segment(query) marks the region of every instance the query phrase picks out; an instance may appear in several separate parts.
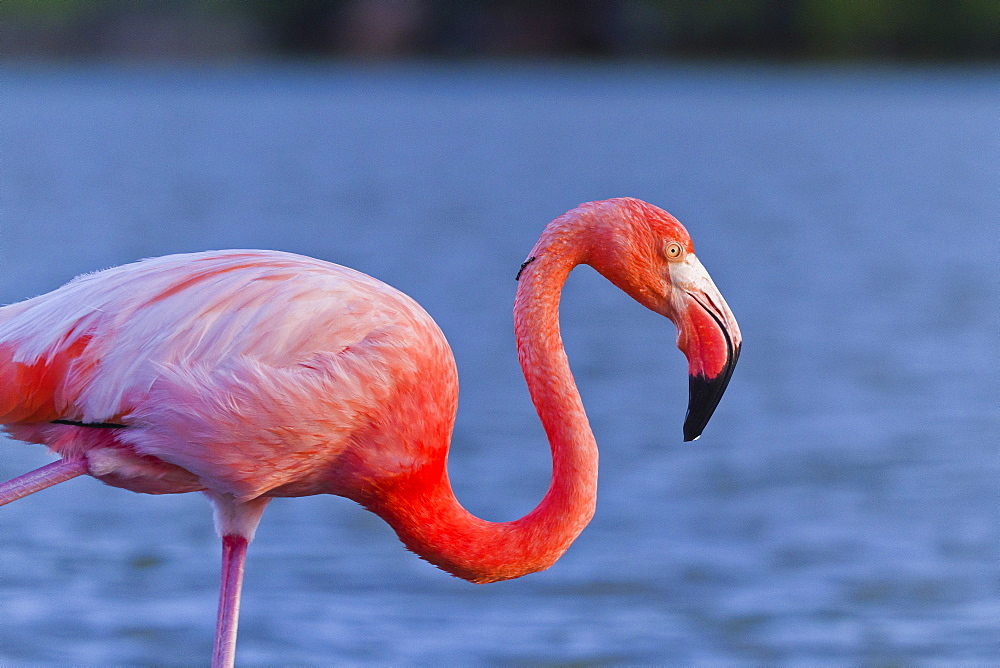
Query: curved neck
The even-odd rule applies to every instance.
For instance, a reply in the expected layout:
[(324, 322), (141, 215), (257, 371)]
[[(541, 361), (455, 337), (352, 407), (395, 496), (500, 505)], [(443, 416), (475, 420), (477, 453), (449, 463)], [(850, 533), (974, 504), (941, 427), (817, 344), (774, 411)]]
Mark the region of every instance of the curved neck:
[(573, 236), (550, 227), (538, 242), (521, 274), (514, 309), (514, 319), (519, 357), (531, 397), (547, 434), (552, 452), (552, 479), (548, 491), (538, 506), (519, 520), (495, 523), (479, 519), (464, 509), (454, 496), (444, 461), (432, 461), (406, 475), (396, 477), (362, 503), (388, 521), (409, 549), (446, 571), (473, 582), (483, 583), (513, 578), (547, 568), (557, 560), (590, 521), (596, 504), (598, 452), (596, 444), (566, 357), (559, 330), (558, 307), (563, 284), (573, 267), (584, 259)]

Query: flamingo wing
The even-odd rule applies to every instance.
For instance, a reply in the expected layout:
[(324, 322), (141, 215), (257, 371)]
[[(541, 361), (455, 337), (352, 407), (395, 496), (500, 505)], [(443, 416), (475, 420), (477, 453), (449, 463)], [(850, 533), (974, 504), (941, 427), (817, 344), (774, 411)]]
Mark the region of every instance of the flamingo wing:
[(0, 375), (13, 380), (0, 386), (0, 420), (16, 438), (43, 443), (62, 453), (93, 449), (93, 429), (51, 424), (53, 420), (126, 427), (101, 431), (104, 454), (90, 461), (109, 470), (106, 481), (138, 491), (175, 491), (142, 481), (151, 475), (142, 458), (153, 457), (191, 473), (198, 481), (176, 491), (205, 488), (246, 500), (286, 485), (288, 494), (313, 493), (310, 478), (328, 474), (357, 435), (387, 410), (402, 377), (420, 375), (425, 359), (453, 370), (454, 363), (440, 330), (413, 299), (362, 273), (314, 259), (274, 251), (228, 251), (166, 256), (82, 276), (53, 292), (0, 310)]

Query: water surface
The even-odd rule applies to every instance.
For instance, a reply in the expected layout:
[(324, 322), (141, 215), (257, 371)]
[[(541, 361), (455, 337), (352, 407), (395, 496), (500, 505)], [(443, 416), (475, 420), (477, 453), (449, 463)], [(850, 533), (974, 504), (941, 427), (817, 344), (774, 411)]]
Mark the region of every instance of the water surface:
[[(680, 442), (687, 381), (670, 323), (636, 305), (585, 267), (571, 276), (562, 313), (567, 346), (602, 452), (599, 508), (592, 525), (553, 569), (512, 582), (477, 587), (449, 577), (405, 551), (382, 521), (339, 497), (276, 500), (268, 509), (249, 557), (238, 657), (243, 664), (409, 664), (996, 663), (998, 595), (997, 314), (999, 309), (996, 77), (985, 70), (918, 70), (416, 66), (390, 68), (276, 66), (227, 69), (3, 68), (0, 89), (0, 303), (51, 290), (78, 273), (163, 253), (238, 247), (278, 248), (354, 266), (414, 295), (439, 322), (455, 348), (463, 390), (450, 467), (460, 500), (489, 519), (512, 519), (531, 509), (548, 486), (548, 453), (517, 367), (509, 316), (517, 269), (545, 222), (583, 201), (631, 194), (662, 206), (681, 218), (740, 322), (746, 344), (732, 384), (702, 440)], [(210, 656), (219, 551), (206, 502), (198, 495), (142, 496), (80, 478), (2, 509), (0, 521), (0, 664), (200, 664)], [(41, 447), (0, 441), (0, 475), (5, 479), (50, 461)]]

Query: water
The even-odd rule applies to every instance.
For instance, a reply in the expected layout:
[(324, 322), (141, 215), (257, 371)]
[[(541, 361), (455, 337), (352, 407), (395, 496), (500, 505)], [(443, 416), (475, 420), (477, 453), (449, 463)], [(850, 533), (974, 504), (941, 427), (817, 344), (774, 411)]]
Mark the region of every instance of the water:
[[(548, 452), (516, 366), (509, 314), (516, 270), (545, 222), (582, 201), (632, 194), (665, 207), (686, 223), (706, 264), (740, 321), (746, 345), (729, 390), (701, 441), (680, 442), (687, 378), (670, 323), (643, 310), (586, 268), (572, 276), (562, 312), (567, 346), (602, 452), (600, 499), (595, 521), (551, 570), (508, 583), (476, 587), (449, 577), (407, 553), (382, 521), (339, 497), (277, 500), (268, 509), (249, 559), (238, 657), (243, 664), (817, 664), (999, 664), (997, 312), (998, 134), (996, 76), (987, 70), (479, 66), (74, 69), (5, 67), (0, 79), (0, 303), (48, 291), (78, 273), (163, 253), (233, 247), (279, 248), (354, 266), (413, 294), (440, 323), (457, 352), (463, 391), (450, 467), (457, 493), (470, 510), (490, 519), (512, 519), (532, 508), (547, 486)], [(219, 553), (206, 502), (198, 495), (142, 496), (78, 478), (0, 511), (0, 664), (204, 664), (211, 651)], [(4, 480), (50, 460), (41, 448), (3, 440), (0, 472)]]

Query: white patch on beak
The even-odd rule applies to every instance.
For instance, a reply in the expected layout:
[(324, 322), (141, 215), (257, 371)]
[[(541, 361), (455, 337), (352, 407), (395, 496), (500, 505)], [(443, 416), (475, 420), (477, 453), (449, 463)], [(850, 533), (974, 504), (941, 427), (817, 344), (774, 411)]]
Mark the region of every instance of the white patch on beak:
[(733, 345), (738, 348), (741, 344), (742, 338), (738, 325), (728, 305), (706, 270), (694, 253), (689, 253), (682, 262), (670, 263), (670, 274), (672, 286), (671, 303), (674, 312), (681, 312), (693, 296), (701, 299), (712, 308), (722, 321), (731, 338)]

